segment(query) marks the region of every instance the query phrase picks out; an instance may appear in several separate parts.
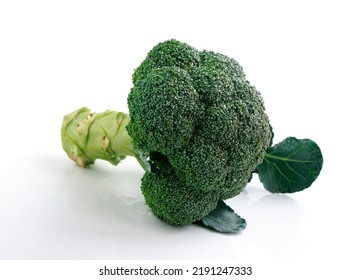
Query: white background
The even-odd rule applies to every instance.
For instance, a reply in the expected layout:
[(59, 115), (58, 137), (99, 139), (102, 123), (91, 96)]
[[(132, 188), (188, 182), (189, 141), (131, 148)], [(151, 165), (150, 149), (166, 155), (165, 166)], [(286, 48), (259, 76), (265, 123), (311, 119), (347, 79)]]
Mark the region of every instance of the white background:
[[(0, 175), (0, 259), (7, 260), (193, 260), (220, 260), (224, 263), (258, 266), (255, 276), (264, 275), (272, 279), (309, 276), (314, 277), (328, 276), (337, 279), (345, 279), (349, 274), (346, 259), (349, 252), (349, 192), (348, 167), (349, 151), (348, 124), (350, 56), (349, 30), (350, 22), (347, 1), (176, 1), (0, 1), (0, 144), (1, 150)], [(314, 139), (323, 150), (324, 166), (320, 176), (310, 189), (291, 195), (272, 195), (266, 192), (256, 177), (243, 193), (226, 202), (248, 221), (246, 231), (239, 234), (219, 234), (194, 225), (178, 228), (166, 224), (155, 218), (145, 204), (139, 188), (142, 170), (132, 158), (115, 167), (99, 161), (90, 169), (79, 168), (65, 156), (60, 144), (60, 127), (63, 115), (85, 105), (98, 112), (110, 109), (127, 112), (126, 98), (132, 85), (131, 75), (150, 49), (158, 42), (172, 38), (186, 42), (200, 50), (205, 49), (217, 51), (234, 58), (243, 66), (249, 81), (261, 91), (275, 134), (275, 143), (289, 136)]]

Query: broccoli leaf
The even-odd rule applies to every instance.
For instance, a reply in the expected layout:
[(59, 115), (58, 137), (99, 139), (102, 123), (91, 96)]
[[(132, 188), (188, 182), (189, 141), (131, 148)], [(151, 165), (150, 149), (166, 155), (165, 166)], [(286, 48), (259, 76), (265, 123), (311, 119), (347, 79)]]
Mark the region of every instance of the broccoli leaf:
[(260, 180), (263, 184), (264, 188), (273, 193), (292, 193), (304, 190), (310, 186), (318, 176), (322, 168), (323, 160), (321, 150), (315, 142), (309, 139), (298, 139), (293, 137), (289, 137), (281, 142), (267, 149), (263, 162), (256, 168)]
[(234, 212), (230, 207), (220, 200), (218, 203), (217, 207), (201, 220), (203, 224), (207, 227), (215, 229), (217, 231), (227, 233), (232, 233), (240, 231), (245, 229), (246, 225), (246, 221)]

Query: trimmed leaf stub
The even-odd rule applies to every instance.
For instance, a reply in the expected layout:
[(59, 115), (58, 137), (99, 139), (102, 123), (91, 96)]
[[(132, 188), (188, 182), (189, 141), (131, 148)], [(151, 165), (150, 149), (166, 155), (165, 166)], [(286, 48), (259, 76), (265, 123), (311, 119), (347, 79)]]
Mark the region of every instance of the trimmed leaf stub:
[(201, 220), (204, 225), (211, 228), (215, 229), (217, 231), (225, 233), (233, 233), (244, 230), (246, 227), (246, 221), (234, 212), (230, 207), (220, 200), (218, 203), (217, 207)]
[(267, 149), (263, 162), (256, 168), (261, 182), (262, 182), (265, 189), (273, 193), (292, 193), (301, 191), (311, 186), (320, 173), (323, 163), (323, 159), (321, 151), (317, 144), (313, 141), (309, 139), (298, 139), (293, 137), (289, 137), (281, 142)]

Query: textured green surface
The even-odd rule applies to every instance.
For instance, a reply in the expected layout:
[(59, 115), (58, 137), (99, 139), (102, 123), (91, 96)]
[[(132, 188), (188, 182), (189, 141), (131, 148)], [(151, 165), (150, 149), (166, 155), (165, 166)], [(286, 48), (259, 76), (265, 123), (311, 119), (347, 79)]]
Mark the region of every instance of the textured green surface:
[(209, 51), (199, 51), (184, 43), (174, 40), (169, 40), (158, 44), (152, 49), (141, 64), (135, 71), (133, 77), (134, 86), (129, 94), (128, 103), (130, 118), (130, 122), (126, 127), (132, 139), (134, 146), (141, 150), (151, 154), (157, 152), (167, 158), (179, 179), (189, 187), (195, 190), (211, 191), (215, 189), (223, 200), (238, 194), (245, 186), (251, 173), (262, 160), (270, 140), (269, 122), (260, 93), (246, 80), (242, 67), (233, 59), (221, 54)]
[(213, 191), (209, 192), (204, 192), (200, 190), (194, 190), (188, 187), (173, 174), (171, 172), (171, 167), (163, 171), (163, 169), (156, 174), (154, 173), (146, 172), (142, 179), (142, 184), (141, 188), (147, 204), (155, 215), (162, 220), (171, 224), (178, 226), (189, 224), (199, 220), (215, 208), (218, 200), (217, 192)]

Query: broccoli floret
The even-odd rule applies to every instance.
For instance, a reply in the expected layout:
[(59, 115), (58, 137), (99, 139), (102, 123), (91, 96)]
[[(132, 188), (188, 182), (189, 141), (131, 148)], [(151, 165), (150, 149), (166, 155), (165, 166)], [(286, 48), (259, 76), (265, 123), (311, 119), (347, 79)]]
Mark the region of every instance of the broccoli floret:
[(133, 140), (133, 144), (140, 149), (147, 152), (157, 151), (164, 154), (168, 154), (187, 145), (193, 134), (199, 118), (203, 110), (199, 101), (199, 96), (192, 84), (192, 80), (188, 73), (181, 68), (164, 66), (166, 67), (151, 69), (145, 78), (136, 82), (128, 97), (129, 109), (129, 113), (132, 119), (127, 128)]
[(206, 192), (199, 189), (189, 189), (186, 185), (174, 172), (173, 168), (168, 162), (164, 162), (165, 158), (163, 156), (162, 162), (159, 162), (159, 156), (157, 165), (161, 167), (157, 173), (146, 172), (142, 179), (142, 185), (141, 189), (146, 202), (156, 216), (164, 221), (174, 225), (181, 225), (190, 224), (202, 218), (215, 208), (218, 202), (218, 192), (214, 191)]
[(187, 70), (199, 64), (200, 59), (198, 51), (187, 44), (178, 42), (177, 40), (172, 39), (165, 42), (161, 43), (157, 45), (148, 53), (147, 57), (135, 71), (132, 78), (134, 84), (139, 80), (141, 80), (148, 76), (151, 70), (154, 69), (168, 66), (173, 67), (175, 66), (182, 69)]
[(237, 61), (222, 54), (213, 52), (211, 51), (203, 50), (205, 51), (200, 52), (200, 61), (201, 65), (207, 65), (214, 68), (218, 71), (226, 73), (229, 77), (234, 78), (239, 78), (244, 79), (245, 75), (243, 69), (239, 64)]
[(186, 185), (193, 189), (207, 191), (216, 190), (220, 189), (220, 187), (224, 182), (226, 176), (228, 165), (227, 163), (228, 159), (228, 155), (227, 151), (214, 143), (209, 142), (199, 134), (193, 137), (188, 145), (183, 149), (178, 150), (176, 153), (169, 155), (169, 160), (177, 175)]

